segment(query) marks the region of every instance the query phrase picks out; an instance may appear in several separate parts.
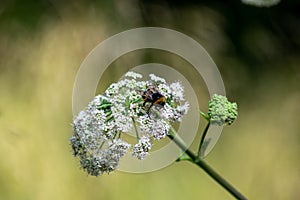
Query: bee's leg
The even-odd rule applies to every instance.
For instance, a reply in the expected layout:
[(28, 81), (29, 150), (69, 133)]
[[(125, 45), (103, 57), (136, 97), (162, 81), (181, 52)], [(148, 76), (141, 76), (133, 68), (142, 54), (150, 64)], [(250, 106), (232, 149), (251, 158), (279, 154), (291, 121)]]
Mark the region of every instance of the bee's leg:
[(147, 110), (147, 114), (149, 115), (149, 112), (151, 108), (154, 104), (152, 102), (151, 104)]

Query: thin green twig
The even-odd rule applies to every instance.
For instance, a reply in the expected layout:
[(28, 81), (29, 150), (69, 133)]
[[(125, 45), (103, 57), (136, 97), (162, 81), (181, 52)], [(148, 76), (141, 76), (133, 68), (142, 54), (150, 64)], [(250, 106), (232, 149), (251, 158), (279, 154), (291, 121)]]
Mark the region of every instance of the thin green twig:
[(201, 168), (206, 172), (217, 182), (225, 189), (237, 199), (240, 200), (245, 200), (248, 199), (244, 196), (228, 182), (211, 167), (206, 163), (204, 159), (199, 157), (191, 151), (189, 150), (187, 146), (184, 142), (172, 127), (169, 132), (168, 137), (174, 141), (191, 159), (189, 161), (195, 164)]
[(132, 116), (132, 119), (135, 131), (137, 139), (138, 141), (140, 139), (137, 128), (136, 123), (134, 118)]
[(207, 134), (208, 130), (210, 126), (210, 122), (209, 120), (203, 132), (200, 143), (198, 151), (198, 156), (199, 158), (202, 157), (203, 146), (205, 138)]

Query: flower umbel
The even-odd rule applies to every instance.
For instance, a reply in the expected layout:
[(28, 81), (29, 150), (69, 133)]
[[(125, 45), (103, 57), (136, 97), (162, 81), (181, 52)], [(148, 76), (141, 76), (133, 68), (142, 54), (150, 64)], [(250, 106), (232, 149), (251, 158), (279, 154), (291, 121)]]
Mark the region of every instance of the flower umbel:
[(237, 105), (234, 101), (234, 103), (229, 102), (225, 96), (215, 94), (211, 100), (209, 102), (208, 114), (210, 118), (211, 123), (214, 124), (221, 126), (225, 124), (231, 125), (237, 117), (238, 113), (237, 108), (238, 110)]
[[(148, 155), (152, 147), (152, 141), (162, 139), (168, 134), (170, 127), (169, 122), (180, 122), (189, 109), (189, 105), (184, 98), (184, 90), (182, 84), (179, 82), (168, 84), (166, 80), (151, 73), (149, 81), (141, 81), (142, 75), (134, 72), (129, 72), (125, 74), (125, 78), (116, 83), (111, 84), (107, 89), (103, 95), (96, 96), (88, 105), (86, 109), (82, 111), (74, 118), (73, 125), (73, 134), (70, 140), (74, 156), (80, 157), (80, 166), (90, 175), (96, 176), (116, 170), (120, 160), (128, 151), (132, 147), (132, 156), (143, 159)], [(135, 132), (137, 139), (137, 143), (132, 146), (128, 143), (124, 140), (123, 133)], [(144, 100), (142, 94), (148, 91), (144, 97), (149, 99)], [(157, 104), (158, 100), (163, 101), (163, 103)], [(160, 99), (156, 99), (159, 95)]]
[(145, 136), (141, 137), (143, 138), (140, 138), (138, 143), (134, 145), (133, 150), (133, 151), (132, 155), (136, 157), (141, 160), (142, 159), (144, 159), (146, 155), (147, 156), (149, 151), (151, 150), (152, 146), (152, 144), (149, 137)]

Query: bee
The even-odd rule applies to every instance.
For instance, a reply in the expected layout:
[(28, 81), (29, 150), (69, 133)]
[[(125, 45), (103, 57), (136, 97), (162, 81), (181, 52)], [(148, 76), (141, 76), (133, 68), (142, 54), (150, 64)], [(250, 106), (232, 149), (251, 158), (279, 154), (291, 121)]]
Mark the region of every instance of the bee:
[(149, 115), (149, 112), (153, 105), (157, 105), (164, 106), (166, 101), (166, 97), (159, 92), (157, 87), (150, 86), (152, 87), (148, 87), (142, 94), (142, 97), (144, 101), (143, 105), (145, 108), (145, 106), (147, 102), (151, 103), (152, 104), (148, 107), (147, 112)]

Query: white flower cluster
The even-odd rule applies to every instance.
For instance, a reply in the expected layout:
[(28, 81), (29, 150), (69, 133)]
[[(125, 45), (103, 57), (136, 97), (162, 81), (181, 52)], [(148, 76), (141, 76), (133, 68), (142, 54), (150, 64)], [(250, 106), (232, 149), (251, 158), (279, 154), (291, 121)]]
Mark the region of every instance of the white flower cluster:
[(143, 159), (147, 156), (149, 151), (151, 150), (152, 146), (152, 144), (150, 138), (146, 136), (143, 136), (143, 137), (139, 139), (138, 143), (134, 145), (133, 150), (133, 154), (131, 154), (139, 159)]
[(142, 78), (142, 75), (134, 72), (127, 72), (124, 79), (110, 85), (103, 95), (96, 96), (89, 104), (86, 109), (82, 111), (74, 118), (73, 125), (73, 129), (74, 133), (70, 139), (71, 144), (74, 156), (80, 157), (80, 165), (90, 175), (96, 176), (113, 171), (117, 168), (120, 158), (126, 154), (132, 146), (122, 139), (122, 134), (134, 131), (138, 139), (137, 143), (132, 148), (132, 156), (143, 159), (147, 156), (152, 147), (152, 140), (159, 140), (163, 138), (168, 134), (170, 127), (169, 122), (180, 122), (183, 116), (188, 112), (189, 106), (184, 97), (184, 90), (182, 85), (179, 81), (167, 85), (166, 80), (153, 74), (149, 75), (151, 80), (147, 81), (137, 80)]

